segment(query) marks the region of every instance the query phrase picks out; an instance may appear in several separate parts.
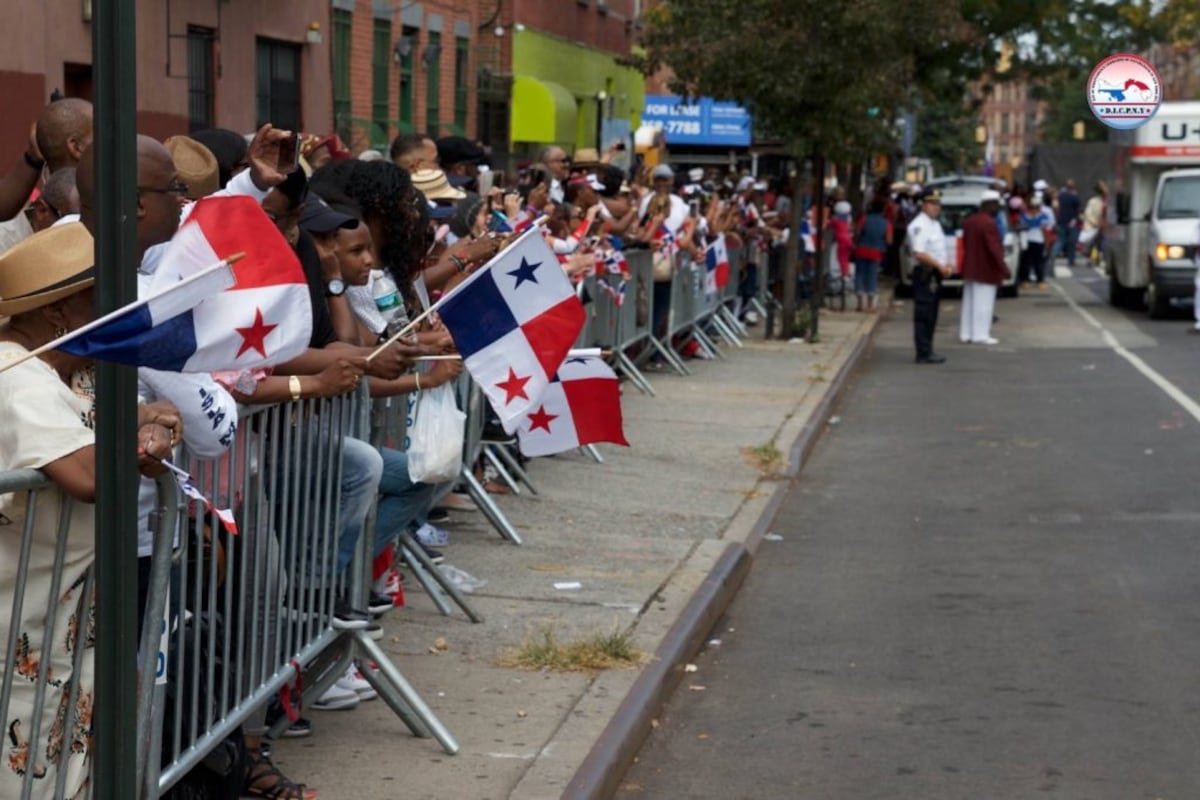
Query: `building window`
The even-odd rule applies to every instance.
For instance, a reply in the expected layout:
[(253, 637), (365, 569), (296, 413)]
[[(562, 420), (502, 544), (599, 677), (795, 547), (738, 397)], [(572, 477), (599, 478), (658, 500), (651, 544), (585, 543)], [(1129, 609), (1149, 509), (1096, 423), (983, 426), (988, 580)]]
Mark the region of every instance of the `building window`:
[(435, 137), (439, 135), (441, 119), (440, 102), (440, 74), (441, 34), (437, 32), (429, 32), (428, 41), (423, 56), (426, 69), (426, 128), (429, 134)]
[(1001, 134), (1008, 134), (1010, 131), (1010, 116), (1008, 112), (1002, 112), (1000, 116), (1000, 130)]
[(466, 135), (468, 107), (469, 40), (461, 37), (456, 39), (455, 60), (455, 99), (454, 122), (458, 135)]
[(195, 131), (214, 127), (214, 45), (215, 33), (212, 29), (189, 26), (187, 34), (189, 131)]
[(412, 133), (415, 129), (415, 99), (414, 54), (417, 44), (419, 30), (413, 27), (404, 27), (399, 41), (396, 46), (396, 54), (399, 59), (399, 120), (401, 133)]
[(268, 123), (282, 129), (297, 131), (301, 129), (300, 88), (300, 49), (299, 45), (259, 37), (256, 49), (257, 71), (256, 109), (258, 126)]
[(390, 138), (389, 133), (389, 114), (390, 94), (389, 89), (391, 58), (391, 20), (375, 18), (374, 23), (372, 67), (372, 125), (370, 139), (374, 147), (386, 147)]
[(351, 113), (350, 66), (352, 12), (341, 9), (332, 9), (332, 76), (334, 129), (339, 131), (350, 124)]

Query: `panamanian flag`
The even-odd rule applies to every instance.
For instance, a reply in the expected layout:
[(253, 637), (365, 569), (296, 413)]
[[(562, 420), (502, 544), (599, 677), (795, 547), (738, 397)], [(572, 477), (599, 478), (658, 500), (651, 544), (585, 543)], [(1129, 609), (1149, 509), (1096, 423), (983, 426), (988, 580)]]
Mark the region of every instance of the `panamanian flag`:
[[(245, 196), (210, 197), (198, 201), (166, 249), (149, 284), (140, 287), (141, 300), (113, 322), (72, 337), (59, 348), (75, 355), (174, 372), (207, 372), (265, 366), (288, 361), (306, 350), (311, 336), (311, 303), (304, 272), (293, 250), (253, 198)], [(207, 293), (178, 287), (217, 263), (240, 252), (245, 255), (232, 266), (233, 286)]]
[(623, 431), (618, 377), (601, 358), (591, 356), (566, 358), (534, 408), (519, 423), (517, 429), (520, 450), (526, 456), (543, 456), (567, 451), (587, 444), (607, 442), (628, 446)]
[(706, 266), (705, 291), (707, 295), (714, 295), (728, 284), (730, 266), (724, 233), (707, 247), (705, 256)]
[(512, 432), (521, 418), (537, 403), (583, 327), (586, 315), (571, 283), (537, 229), (533, 227), (435, 304), (444, 325), (451, 335), (469, 373), (482, 388), (507, 431)]

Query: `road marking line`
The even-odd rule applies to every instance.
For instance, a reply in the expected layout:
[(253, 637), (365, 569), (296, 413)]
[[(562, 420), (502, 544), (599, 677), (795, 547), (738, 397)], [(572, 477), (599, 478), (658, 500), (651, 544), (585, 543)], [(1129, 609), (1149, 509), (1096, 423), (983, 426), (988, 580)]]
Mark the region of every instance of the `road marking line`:
[(1098, 320), (1088, 311), (1082, 307), (1058, 284), (1053, 284), (1054, 288), (1066, 301), (1071, 308), (1084, 318), (1088, 323), (1099, 331), (1103, 340), (1113, 351), (1124, 359), (1178, 404), (1199, 423), (1200, 421), (1200, 405), (1169, 380), (1150, 366), (1137, 355), (1124, 347), (1116, 337)]

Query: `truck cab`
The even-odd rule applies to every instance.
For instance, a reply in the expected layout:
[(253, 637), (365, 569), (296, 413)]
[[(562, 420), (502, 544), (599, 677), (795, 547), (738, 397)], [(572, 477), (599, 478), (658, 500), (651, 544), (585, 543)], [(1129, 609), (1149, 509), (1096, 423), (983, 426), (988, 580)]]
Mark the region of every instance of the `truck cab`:
[(1164, 103), (1155, 118), (1134, 132), (1132, 145), (1118, 149), (1118, 193), (1116, 199), (1116, 224), (1108, 227), (1104, 258), (1110, 286), (1110, 302), (1115, 305), (1134, 305), (1144, 303), (1153, 319), (1167, 316), (1173, 299), (1193, 296), (1197, 246), (1200, 241), (1200, 102)]

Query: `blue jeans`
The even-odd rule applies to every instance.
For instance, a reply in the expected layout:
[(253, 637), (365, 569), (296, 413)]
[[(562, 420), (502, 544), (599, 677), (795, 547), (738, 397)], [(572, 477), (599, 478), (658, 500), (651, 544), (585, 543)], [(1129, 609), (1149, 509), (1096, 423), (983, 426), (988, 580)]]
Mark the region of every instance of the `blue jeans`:
[(384, 468), (384, 460), (379, 451), (366, 442), (346, 436), (343, 441), (340, 495), (341, 504), (338, 521), (338, 535), (336, 573), (340, 574), (349, 566), (359, 539), (362, 534), (366, 517), (379, 489)]
[(880, 262), (864, 259), (858, 259), (855, 265), (855, 294), (876, 296), (878, 292), (878, 277)]
[(407, 456), (405, 452), (384, 448), (380, 450), (383, 460), (383, 469), (379, 489), (380, 495), (376, 514), (373, 556), (378, 556), (395, 540), (400, 530), (417, 522), (424, 522), (435, 496), (438, 485), (411, 481), (409, 476)]
[(1075, 262), (1077, 247), (1080, 231), (1079, 226), (1063, 225), (1059, 227), (1059, 235), (1055, 246), (1057, 248), (1061, 247), (1061, 251), (1067, 260), (1069, 266), (1073, 267)]

